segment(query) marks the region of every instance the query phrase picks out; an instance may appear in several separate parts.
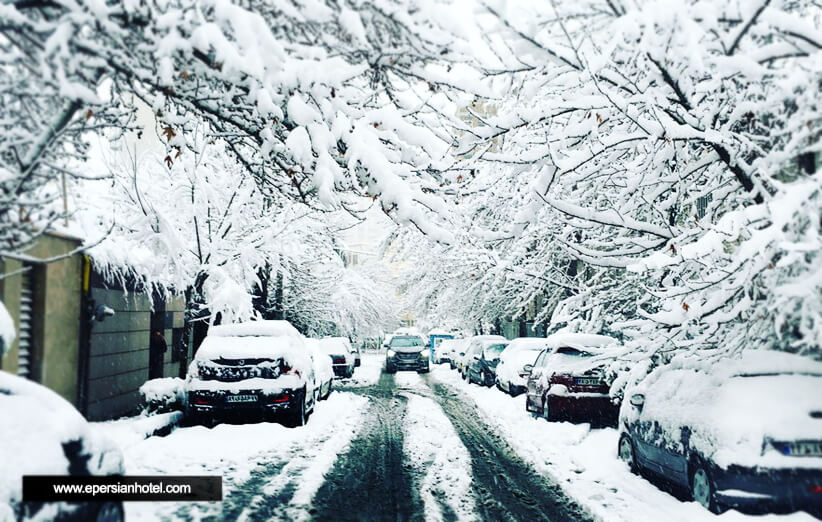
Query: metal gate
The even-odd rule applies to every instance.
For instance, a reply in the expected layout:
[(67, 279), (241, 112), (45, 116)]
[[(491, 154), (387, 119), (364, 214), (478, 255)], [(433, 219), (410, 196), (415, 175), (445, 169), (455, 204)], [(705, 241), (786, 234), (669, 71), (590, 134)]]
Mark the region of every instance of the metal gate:
[(33, 323), (32, 319), (33, 301), (33, 267), (27, 266), (28, 269), (22, 272), (21, 277), (21, 290), (20, 313), (18, 347), (18, 375), (27, 378), (31, 378), (32, 368), (32, 355)]

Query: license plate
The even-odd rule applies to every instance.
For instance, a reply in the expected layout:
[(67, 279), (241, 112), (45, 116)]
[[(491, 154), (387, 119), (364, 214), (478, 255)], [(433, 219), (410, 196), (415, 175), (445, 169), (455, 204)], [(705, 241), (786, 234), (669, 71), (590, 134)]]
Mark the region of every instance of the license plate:
[(575, 384), (582, 385), (595, 386), (600, 384), (600, 380), (596, 378), (579, 378), (575, 379)]
[(793, 442), (788, 444), (790, 455), (795, 456), (822, 456), (822, 441), (800, 441), (798, 442)]
[(226, 395), (226, 402), (257, 402), (257, 396), (255, 395)]

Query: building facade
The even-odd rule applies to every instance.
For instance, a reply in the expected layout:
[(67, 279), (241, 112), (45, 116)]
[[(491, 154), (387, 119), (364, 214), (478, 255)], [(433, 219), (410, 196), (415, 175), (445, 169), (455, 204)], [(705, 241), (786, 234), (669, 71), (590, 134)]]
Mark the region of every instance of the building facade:
[(139, 387), (149, 378), (150, 338), (152, 330), (162, 331), (168, 347), (162, 358), (161, 375), (175, 377), (183, 375), (191, 355), (191, 349), (183, 344), (184, 300), (178, 297), (166, 299), (143, 292), (124, 281), (109, 281), (94, 269), (92, 259), (77, 251), (82, 243), (80, 239), (56, 233), (44, 233), (24, 255), (0, 258), (0, 297), (14, 322), (17, 337), (0, 361), (0, 369), (32, 380), (52, 389), (74, 405), (90, 420), (106, 420), (134, 413), (140, 410)]

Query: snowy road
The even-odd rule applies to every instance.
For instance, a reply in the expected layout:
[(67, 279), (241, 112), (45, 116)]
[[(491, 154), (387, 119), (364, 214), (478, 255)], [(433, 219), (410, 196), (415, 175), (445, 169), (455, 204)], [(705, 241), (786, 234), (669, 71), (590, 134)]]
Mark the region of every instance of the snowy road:
[[(509, 521), (662, 520), (673, 509), (689, 520), (710, 520), (716, 517), (692, 503), (685, 503), (640, 478), (629, 474), (625, 465), (612, 457), (614, 430), (591, 430), (586, 426), (547, 422), (529, 417), (519, 401), (494, 390), (466, 384), (443, 365), (423, 377), (413, 373), (381, 374), (381, 356), (367, 355), (353, 379), (337, 382), (329, 400), (319, 403), (307, 426), (293, 429), (270, 423), (179, 428), (167, 436), (131, 442), (125, 449), (129, 474), (221, 474), (224, 482), (224, 502), (180, 503), (128, 503), (125, 510), (130, 520), (375, 520), (405, 521), (502, 520)], [(726, 521), (748, 518), (733, 511), (718, 518)], [(797, 514), (777, 519), (810, 520), (807, 515)]]

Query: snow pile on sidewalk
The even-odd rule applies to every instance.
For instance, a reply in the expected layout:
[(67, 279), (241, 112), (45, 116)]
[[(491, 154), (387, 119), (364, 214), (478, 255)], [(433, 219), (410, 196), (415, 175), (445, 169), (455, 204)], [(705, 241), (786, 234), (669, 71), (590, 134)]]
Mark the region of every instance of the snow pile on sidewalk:
[(142, 415), (109, 421), (91, 423), (94, 430), (116, 441), (121, 448), (126, 448), (142, 441), (160, 431), (179, 424), (183, 418), (183, 411), (171, 411), (154, 415)]
[(146, 410), (150, 413), (157, 412), (161, 413), (170, 411), (176, 409), (182, 410), (184, 405), (185, 395), (184, 385), (185, 381), (180, 378), (167, 377), (148, 380), (138, 389), (146, 406)]
[(804, 513), (751, 517), (735, 511), (729, 511), (718, 517), (694, 502), (684, 502), (629, 471), (628, 466), (617, 458), (617, 429), (590, 429), (589, 424), (573, 424), (566, 422), (548, 422), (540, 418), (533, 418), (525, 409), (525, 395), (513, 398), (493, 388), (486, 388), (465, 383), (456, 372), (440, 366), (432, 372), (435, 379), (463, 392), (474, 401), (479, 412), (490, 425), (495, 426), (520, 457), (535, 467), (537, 471), (549, 476), (600, 520), (611, 522), (659, 522), (692, 522), (716, 520), (730, 521), (743, 520), (789, 520), (793, 522), (816, 520)]
[(425, 520), (429, 522), (440, 522), (444, 520), (443, 507), (455, 514), (457, 519), (461, 521), (476, 520), (476, 511), (471, 490), (472, 478), (471, 459), (467, 449), (440, 407), (430, 399), (410, 393), (403, 393), (408, 399), (404, 431), (404, 451), (419, 477), (421, 477), (417, 485), (425, 507)]

